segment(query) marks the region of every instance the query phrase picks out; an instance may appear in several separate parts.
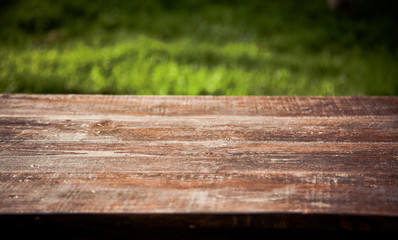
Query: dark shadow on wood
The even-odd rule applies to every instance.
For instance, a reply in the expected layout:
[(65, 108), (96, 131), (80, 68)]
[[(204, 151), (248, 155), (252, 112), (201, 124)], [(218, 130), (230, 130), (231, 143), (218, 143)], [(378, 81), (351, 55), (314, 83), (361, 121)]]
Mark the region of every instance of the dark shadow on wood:
[(223, 239), (262, 238), (277, 237), (282, 239), (287, 238), (305, 237), (307, 239), (315, 239), (320, 237), (324, 239), (341, 239), (357, 237), (365, 238), (372, 237), (384, 237), (398, 232), (398, 217), (378, 216), (328, 215), (318, 214), (289, 214), (284, 213), (280, 214), (38, 214), (6, 214), (0, 215), (0, 222), (4, 237), (8, 234), (14, 237), (31, 237), (65, 239), (183, 239)]

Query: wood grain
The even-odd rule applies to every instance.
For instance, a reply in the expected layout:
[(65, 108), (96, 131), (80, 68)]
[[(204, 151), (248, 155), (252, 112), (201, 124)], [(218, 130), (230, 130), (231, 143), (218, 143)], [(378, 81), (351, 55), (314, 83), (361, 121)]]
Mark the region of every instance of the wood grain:
[(0, 95), (0, 214), (7, 214), (163, 214), (324, 214), (329, 215), (398, 217), (398, 97), (235, 97), (183, 96), (36, 95)]

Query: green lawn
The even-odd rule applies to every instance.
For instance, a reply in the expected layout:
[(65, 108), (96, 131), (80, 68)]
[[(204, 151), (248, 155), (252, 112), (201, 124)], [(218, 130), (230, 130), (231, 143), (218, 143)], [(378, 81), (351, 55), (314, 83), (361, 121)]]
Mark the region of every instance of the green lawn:
[(360, 0), (356, 16), (349, 16), (329, 10), (325, 0), (235, 1), (201, 1), (197, 0), (173, 1), (121, 1), (41, 0), (15, 1), (7, 0), (0, 3), (0, 93), (93, 93), (108, 94), (243, 95), (398, 95), (398, 21), (395, 12), (398, 4), (393, 1)]

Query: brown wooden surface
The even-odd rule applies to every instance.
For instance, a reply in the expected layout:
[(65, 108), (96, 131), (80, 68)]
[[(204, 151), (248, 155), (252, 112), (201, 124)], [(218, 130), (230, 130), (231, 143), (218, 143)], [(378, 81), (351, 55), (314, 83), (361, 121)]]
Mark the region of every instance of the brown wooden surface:
[(228, 218), (228, 225), (241, 224), (250, 226), (250, 214), (320, 214), (354, 216), (398, 217), (398, 97), (271, 97), (139, 96), (53, 95), (18, 95), (0, 95), (0, 214), (146, 214), (249, 214), (243, 218)]

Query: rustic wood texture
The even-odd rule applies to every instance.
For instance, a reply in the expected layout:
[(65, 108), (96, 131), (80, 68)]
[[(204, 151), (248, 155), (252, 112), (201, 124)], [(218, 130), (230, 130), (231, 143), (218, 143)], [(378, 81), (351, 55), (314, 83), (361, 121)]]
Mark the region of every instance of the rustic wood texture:
[[(189, 96), (108, 96), (86, 95), (0, 95), (0, 214), (41, 213), (186, 214), (241, 214), (332, 214), (398, 217), (398, 97), (233, 97)], [(243, 223), (250, 226), (249, 216)]]

